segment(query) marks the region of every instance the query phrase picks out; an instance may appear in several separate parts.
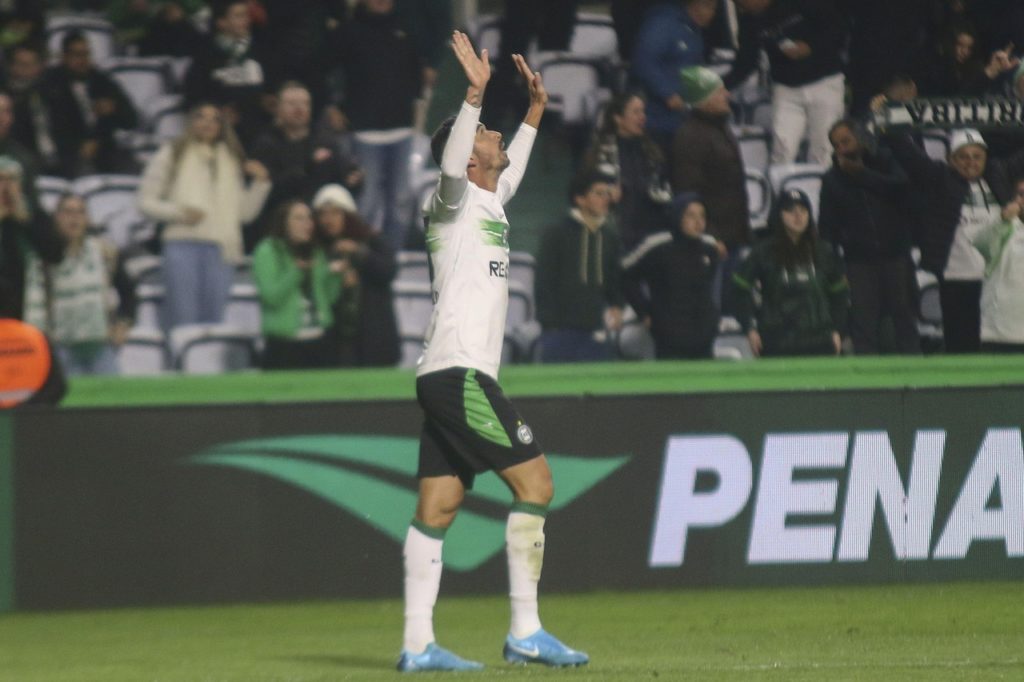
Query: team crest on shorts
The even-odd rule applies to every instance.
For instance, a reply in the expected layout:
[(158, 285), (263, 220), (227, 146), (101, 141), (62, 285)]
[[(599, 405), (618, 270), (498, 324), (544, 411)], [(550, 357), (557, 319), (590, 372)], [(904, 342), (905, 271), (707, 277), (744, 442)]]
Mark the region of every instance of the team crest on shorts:
[(532, 431), (528, 425), (521, 423), (517, 429), (516, 435), (518, 440), (523, 444), (528, 445), (533, 442), (533, 436)]

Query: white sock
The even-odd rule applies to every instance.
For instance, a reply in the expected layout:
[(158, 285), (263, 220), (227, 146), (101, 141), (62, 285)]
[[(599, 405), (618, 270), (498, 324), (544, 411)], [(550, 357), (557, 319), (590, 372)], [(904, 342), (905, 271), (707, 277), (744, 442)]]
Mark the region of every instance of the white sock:
[(413, 653), (421, 653), (431, 643), (435, 641), (432, 619), (434, 607), (438, 596), (442, 571), (442, 550), (443, 540), (429, 536), (410, 525), (404, 545), (403, 552), (405, 577), (404, 582), (405, 618), (404, 622), (403, 649)]
[(511, 614), (510, 631), (513, 637), (522, 638), (532, 634), (541, 628), (538, 610), (538, 586), (543, 562), (544, 548), (544, 537), (543, 528), (545, 520), (543, 516), (516, 511), (509, 513), (506, 531), (506, 543), (509, 571)]

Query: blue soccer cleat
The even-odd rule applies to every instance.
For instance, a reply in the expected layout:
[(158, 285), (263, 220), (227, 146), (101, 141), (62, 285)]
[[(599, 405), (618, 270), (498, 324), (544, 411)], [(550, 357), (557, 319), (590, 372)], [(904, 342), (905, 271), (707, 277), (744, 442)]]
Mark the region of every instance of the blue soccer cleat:
[(587, 654), (570, 648), (542, 628), (526, 638), (518, 639), (509, 634), (506, 639), (503, 652), (505, 660), (510, 663), (540, 663), (554, 667), (580, 666), (585, 665), (590, 661)]
[(466, 660), (434, 643), (430, 643), (422, 653), (416, 654), (403, 650), (397, 665), (397, 671), (404, 672), (435, 671), (474, 671), (483, 669), (484, 665), (478, 662)]

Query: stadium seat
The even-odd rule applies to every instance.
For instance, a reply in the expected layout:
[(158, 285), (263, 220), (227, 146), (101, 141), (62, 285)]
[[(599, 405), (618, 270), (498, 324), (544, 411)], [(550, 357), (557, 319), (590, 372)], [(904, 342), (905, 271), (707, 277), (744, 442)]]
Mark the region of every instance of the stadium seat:
[(721, 333), (716, 336), (713, 345), (713, 357), (717, 359), (740, 360), (753, 358), (754, 356), (747, 336), (741, 332), (731, 332), (729, 333)]
[(231, 325), (188, 324), (175, 327), (171, 332), (170, 348), (174, 367), (186, 374), (217, 374), (251, 368), (256, 365), (256, 349), (255, 338), (252, 334)]
[(55, 211), (57, 203), (61, 196), (71, 191), (71, 183), (64, 178), (52, 176), (45, 176), (39, 175), (36, 179), (35, 185), (39, 200), (44, 210), (51, 214)]
[(618, 49), (617, 36), (610, 16), (605, 14), (578, 12), (568, 50), (571, 56), (587, 58), (600, 58), (610, 61), (618, 61)]
[(535, 299), (535, 278), (536, 260), (530, 253), (523, 251), (511, 251), (509, 254), (509, 275), (510, 283), (514, 282), (521, 286), (522, 290), (528, 293), (530, 302), (530, 309), (533, 310), (533, 302)]
[(149, 129), (156, 144), (176, 139), (186, 130), (187, 115), (183, 107), (182, 97), (178, 95), (164, 95), (155, 99), (146, 110), (146, 114), (149, 124)]
[(128, 337), (118, 352), (118, 361), (121, 374), (133, 376), (144, 375), (155, 375), (163, 373), (167, 370), (167, 354), (164, 335), (160, 330), (140, 327), (137, 326), (130, 330)]
[(136, 286), (136, 296), (135, 327), (150, 329), (162, 329), (162, 312), (165, 290), (163, 284), (151, 283), (141, 283)]
[(930, 159), (946, 162), (949, 152), (949, 139), (946, 132), (939, 130), (926, 130), (921, 133), (924, 149)]
[(770, 156), (771, 136), (764, 128), (757, 126), (733, 126), (733, 132), (737, 139), (741, 155), (745, 168), (758, 171), (763, 173), (767, 170), (770, 163)]
[(821, 178), (828, 167), (819, 164), (799, 163), (791, 164), (777, 164), (769, 167), (769, 177), (770, 183), (776, 197), (782, 192), (791, 189), (799, 189), (806, 193), (811, 203), (813, 216), (816, 222), (819, 212), (819, 204), (821, 184)]
[(401, 251), (396, 255), (397, 267), (396, 280), (423, 283), (429, 284), (430, 280), (429, 274), (428, 255), (422, 251)]
[(63, 14), (49, 13), (46, 20), (45, 30), (47, 50), (53, 61), (58, 61), (61, 54), (61, 43), (65, 34), (73, 30), (81, 31), (86, 37), (91, 49), (92, 60), (95, 64), (102, 65), (116, 54), (116, 44), (113, 25), (105, 19), (95, 15), (79, 14)]
[(767, 226), (771, 208), (772, 193), (770, 185), (763, 173), (747, 168), (746, 173), (746, 189), (748, 200), (751, 226), (752, 230), (764, 230)]
[(104, 71), (120, 85), (144, 120), (143, 125), (147, 125), (150, 121), (148, 114), (155, 100), (172, 92), (174, 87), (174, 78), (172, 74), (169, 59), (161, 57), (113, 57), (104, 64)]
[(484, 13), (471, 18), (468, 23), (467, 32), (474, 46), (478, 52), (482, 49), (487, 48), (489, 55), (489, 59), (493, 67), (498, 60), (501, 34), (501, 26), (502, 20), (501, 16), (496, 14)]
[(154, 236), (156, 231), (155, 224), (143, 216), (139, 210), (137, 194), (141, 179), (134, 175), (101, 174), (80, 177), (72, 183), (72, 190), (85, 199), (90, 223), (101, 229), (102, 233), (121, 250), (146, 241)]
[(124, 267), (127, 274), (136, 285), (143, 284), (151, 284), (158, 285), (163, 283), (162, 260), (160, 256), (149, 254), (138, 254), (124, 260)]
[(401, 336), (401, 355), (399, 363), (399, 367), (406, 368), (411, 368), (415, 367), (420, 356), (422, 356), (424, 340), (422, 336)]
[(260, 335), (262, 331), (261, 322), (261, 306), (258, 288), (252, 283), (235, 282), (231, 287), (229, 297), (225, 308), (224, 319), (225, 324), (238, 328), (254, 336)]
[(545, 62), (538, 67), (549, 96), (548, 110), (559, 114), (562, 123), (568, 126), (583, 125), (588, 122), (584, 103), (587, 93), (603, 87), (604, 80), (603, 67), (600, 61), (571, 57), (560, 57)]
[(403, 338), (408, 337), (418, 337), (422, 339), (425, 333), (433, 311), (433, 304), (431, 287), (428, 282), (407, 281), (395, 279), (392, 283), (393, 300), (399, 335)]
[(527, 290), (520, 282), (509, 280), (509, 296), (506, 323), (506, 332), (511, 333), (522, 325), (534, 320), (533, 299), (533, 290)]
[(654, 360), (656, 355), (654, 342), (650, 332), (644, 324), (634, 316), (631, 320), (624, 322), (622, 327), (613, 339), (618, 355), (624, 359), (633, 360)]

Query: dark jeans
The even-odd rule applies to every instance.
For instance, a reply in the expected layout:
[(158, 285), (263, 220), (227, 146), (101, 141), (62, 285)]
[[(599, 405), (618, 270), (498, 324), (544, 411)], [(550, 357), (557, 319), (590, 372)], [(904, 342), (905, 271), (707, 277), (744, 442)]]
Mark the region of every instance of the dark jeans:
[(265, 340), (266, 344), (263, 355), (263, 369), (268, 370), (324, 368), (337, 365), (337, 352), (335, 335), (326, 333), (318, 339), (306, 340), (297, 340), (271, 336), (267, 336)]
[(908, 257), (864, 263), (851, 263), (846, 266), (851, 295), (850, 320), (850, 332), (856, 355), (878, 354), (882, 348), (879, 339), (882, 320), (887, 316), (891, 319), (893, 328), (893, 351), (900, 354), (917, 354), (921, 352), (917, 323), (916, 286), (912, 261)]
[(980, 349), (980, 298), (982, 286), (982, 281), (941, 280), (939, 287), (944, 342), (946, 353), (977, 353)]
[(593, 332), (573, 329), (551, 329), (543, 332), (540, 339), (542, 363), (594, 362), (610, 360), (612, 356), (611, 347), (606, 343), (602, 343), (593, 339)]

